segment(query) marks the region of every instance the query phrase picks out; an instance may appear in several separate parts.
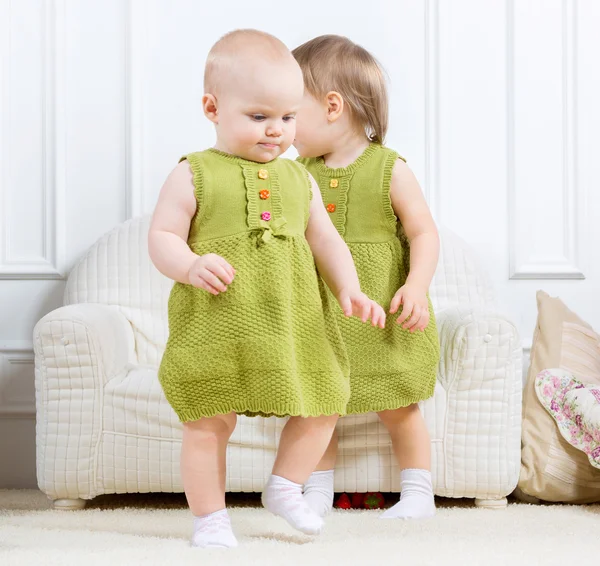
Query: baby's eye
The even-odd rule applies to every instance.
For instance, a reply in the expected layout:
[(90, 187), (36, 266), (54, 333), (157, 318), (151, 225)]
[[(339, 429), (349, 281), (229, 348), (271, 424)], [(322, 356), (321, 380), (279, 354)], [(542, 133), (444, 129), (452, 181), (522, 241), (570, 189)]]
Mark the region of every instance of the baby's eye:
[(266, 118), (267, 117), (261, 114), (254, 114), (250, 117), (255, 121), (259, 121), (257, 122), (264, 121)]
[(295, 116), (293, 115), (287, 115), (289, 116), (284, 116), (283, 119), (284, 122), (288, 122), (294, 120), (295, 118)]

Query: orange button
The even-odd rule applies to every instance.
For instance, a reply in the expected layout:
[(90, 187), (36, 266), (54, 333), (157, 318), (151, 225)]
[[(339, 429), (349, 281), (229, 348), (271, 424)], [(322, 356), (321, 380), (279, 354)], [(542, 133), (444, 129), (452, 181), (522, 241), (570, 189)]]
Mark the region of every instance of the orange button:
[(265, 189), (259, 192), (260, 197), (262, 200), (266, 200), (269, 199), (270, 195), (270, 191)]
[(267, 170), (265, 169), (260, 169), (258, 172), (258, 177), (261, 179), (265, 180), (269, 178), (269, 174)]
[(331, 179), (330, 182), (330, 188), (336, 188), (339, 186), (339, 182), (338, 179)]
[(326, 208), (329, 213), (334, 213), (336, 209), (336, 206), (337, 205), (329, 203)]

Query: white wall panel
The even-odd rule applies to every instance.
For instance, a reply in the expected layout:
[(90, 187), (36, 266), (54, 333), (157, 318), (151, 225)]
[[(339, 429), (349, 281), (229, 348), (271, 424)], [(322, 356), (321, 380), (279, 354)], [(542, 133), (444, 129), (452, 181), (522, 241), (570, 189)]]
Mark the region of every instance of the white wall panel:
[[(576, 0), (533, 0), (521, 3), (510, 0), (508, 4), (507, 38), (508, 76), (508, 188), (510, 244), (510, 274), (512, 279), (582, 279), (579, 245), (586, 229), (581, 216), (585, 200), (577, 184), (577, 99), (578, 93), (576, 77), (577, 61)], [(545, 17), (541, 26), (539, 17), (542, 12)], [(531, 40), (535, 29), (535, 41)]]
[(2, 88), (0, 92), (2, 113), (0, 151), (2, 155), (0, 166), (2, 198), (0, 233), (0, 278), (21, 279), (42, 279), (61, 278), (64, 274), (64, 104), (63, 80), (64, 76), (64, 15), (62, 2), (41, 3), (34, 0), (24, 0), (20, 2), (4, 2), (1, 7), (0, 21), (2, 28)]

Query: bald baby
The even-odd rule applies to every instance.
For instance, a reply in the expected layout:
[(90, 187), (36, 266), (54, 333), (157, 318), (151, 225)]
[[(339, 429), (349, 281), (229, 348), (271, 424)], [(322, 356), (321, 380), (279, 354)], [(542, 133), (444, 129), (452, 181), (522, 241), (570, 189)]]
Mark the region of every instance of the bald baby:
[(247, 29), (233, 31), (221, 38), (212, 48), (207, 59), (204, 77), (203, 109), (205, 114), (215, 125), (217, 136), (216, 149), (253, 161), (268, 162), (285, 152), (293, 141), (295, 134), (295, 115), (302, 101), (304, 87), (301, 69), (288, 49), (280, 40), (269, 34), (256, 30)]

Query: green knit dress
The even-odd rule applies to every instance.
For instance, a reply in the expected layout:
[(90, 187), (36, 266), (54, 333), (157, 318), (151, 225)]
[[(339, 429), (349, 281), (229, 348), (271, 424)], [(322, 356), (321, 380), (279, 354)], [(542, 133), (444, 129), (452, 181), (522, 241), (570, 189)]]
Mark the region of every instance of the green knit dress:
[[(409, 269), (409, 249), (407, 239), (398, 237), (402, 232), (391, 204), (390, 186), (393, 167), (400, 156), (395, 152), (378, 144), (371, 144), (357, 160), (348, 167), (333, 169), (326, 166), (322, 158), (299, 159), (318, 182), (326, 207), (335, 226), (346, 242), (353, 256), (363, 291), (387, 310), (396, 291), (405, 283)], [(362, 324), (359, 320), (345, 318), (338, 307), (338, 319), (350, 361), (351, 398), (347, 408), (348, 415), (404, 407), (431, 397), (434, 391), (439, 354), (439, 342), (433, 309), (429, 301), (430, 322), (424, 332), (411, 333), (395, 323), (399, 314), (388, 315), (385, 330)]]
[(216, 296), (187, 284), (175, 283), (170, 296), (168, 308), (170, 334), (159, 372), (159, 379), (167, 399), (182, 422), (233, 412), (250, 416), (315, 416), (345, 413), (350, 393), (348, 377), (349, 367), (337, 321), (334, 300), (318, 276), (312, 254), (305, 236), (311, 193), (307, 171), (298, 163), (283, 158), (267, 163), (256, 163), (211, 149), (186, 156), (193, 175), (198, 210), (192, 220), (188, 240), (191, 250), (199, 255), (214, 253), (223, 257), (236, 269), (236, 277), (226, 291)]

